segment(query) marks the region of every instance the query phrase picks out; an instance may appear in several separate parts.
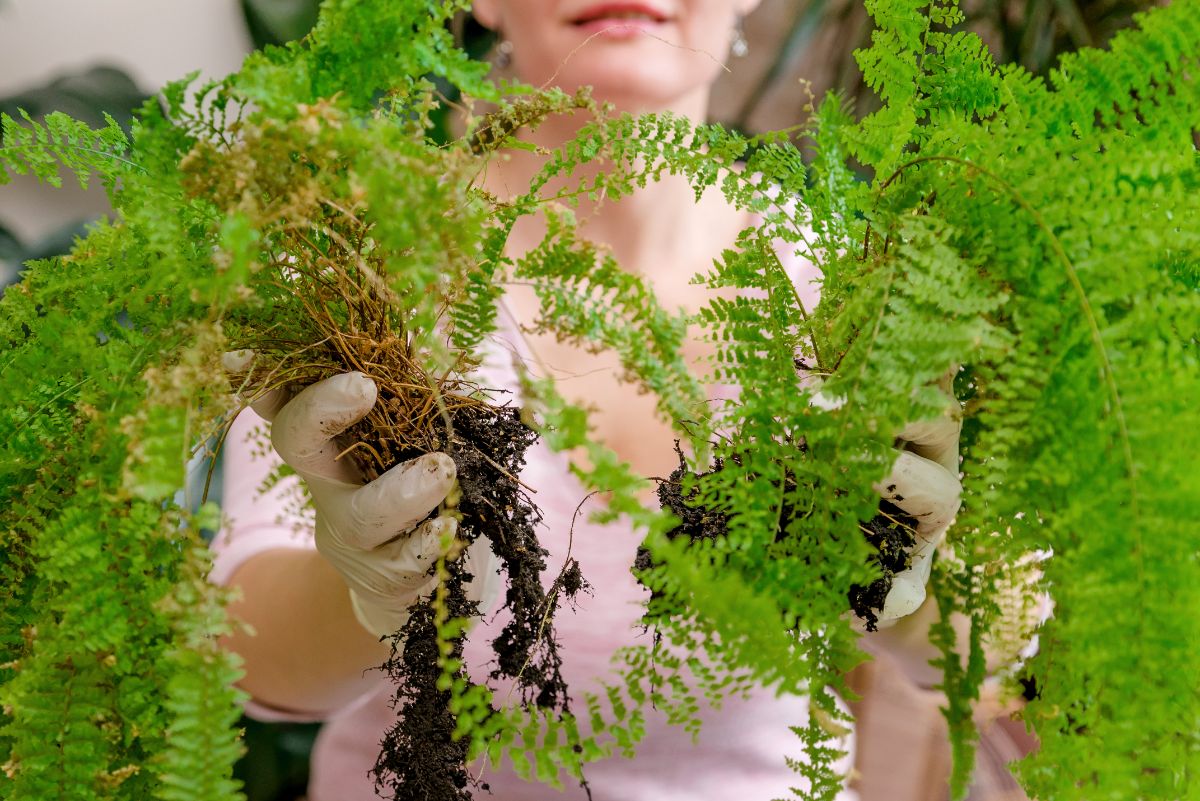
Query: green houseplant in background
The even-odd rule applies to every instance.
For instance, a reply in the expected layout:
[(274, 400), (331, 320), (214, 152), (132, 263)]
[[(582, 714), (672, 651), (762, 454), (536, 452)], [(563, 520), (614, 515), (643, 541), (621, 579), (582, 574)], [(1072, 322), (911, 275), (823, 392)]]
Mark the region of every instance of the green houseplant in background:
[[(22, 109), (36, 119), (54, 111), (64, 112), (79, 120), (94, 126), (104, 124), (103, 113), (108, 110), (124, 128), (128, 126), (134, 109), (145, 100), (146, 93), (139, 89), (131, 78), (119, 69), (109, 66), (97, 65), (83, 71), (62, 75), (43, 85), (28, 89), (12, 96), (0, 98), (0, 112), (17, 117)], [(17, 279), (20, 267), (25, 261), (47, 257), (68, 251), (76, 237), (85, 233), (89, 219), (75, 220), (35, 241), (22, 241), (15, 231), (10, 229), (12, 221), (0, 217), (0, 287)]]
[[(202, 528), (216, 526), (217, 509), (180, 498), (186, 463), (255, 391), (346, 369), (327, 332), (303, 327), (315, 302), (335, 328), (380, 326), (375, 342), (402, 340), (406, 377), (454, 376), (420, 390), (437, 407), (422, 436), (451, 438), (452, 410), (469, 405), (498, 420), (485, 390), (465, 380), (476, 347), (491, 330), (501, 282), (515, 276), (538, 286), (547, 330), (612, 348), (693, 448), (694, 498), (727, 520), (723, 537), (692, 543), (671, 535), (676, 520), (637, 501), (644, 481), (587, 436), (586, 414), (563, 403), (550, 384), (528, 381), (523, 418), (555, 448), (585, 448), (579, 476), (647, 530), (648, 623), (678, 649), (631, 648), (615, 656), (622, 673), (603, 695), (505, 706), (463, 676), (454, 655), (469, 608), (451, 557), (438, 564), (444, 582), (408, 637), (439, 649), (429, 696), (454, 726), (440, 745), (470, 758), (505, 759), (548, 782), (580, 777), (587, 759), (636, 745), (640, 706), (652, 702), (688, 724), (699, 704), (755, 682), (810, 695), (815, 714), (797, 724), (812, 799), (836, 793), (832, 743), (843, 725), (833, 701), (844, 671), (862, 658), (846, 614), (849, 589), (878, 577), (856, 523), (875, 513), (872, 485), (891, 465), (891, 433), (944, 407), (937, 383), (952, 367), (965, 414), (964, 505), (931, 585), (945, 616), (965, 616), (971, 634), (960, 644), (949, 622), (937, 626), (960, 793), (971, 769), (971, 703), (984, 676), (983, 646), (1008, 640), (999, 609), (1014, 585), (1029, 599), (1048, 589), (1056, 606), (1028, 668), (1040, 693), (1023, 713), (1043, 745), (1018, 771), (1032, 796), (1059, 799), (1187, 798), (1198, 795), (1197, 679), (1187, 668), (1197, 640), (1197, 382), (1200, 20), (1194, 0), (1153, 11), (1104, 51), (1068, 55), (1046, 81), (994, 63), (951, 3), (870, 2), (878, 29), (858, 60), (882, 107), (858, 122), (833, 95), (811, 114), (812, 164), (776, 135), (754, 139), (669, 117), (611, 117), (583, 96), (515, 88), (504, 97), (452, 43), (444, 26), (456, 3), (329, 1), (309, 39), (250, 57), (239, 74), (200, 87), (181, 80), (144, 107), (130, 138), (114, 122), (96, 131), (65, 117), (5, 122), (0, 167), (55, 181), (61, 168), (108, 186), (119, 215), (80, 240), (70, 255), (33, 264), (2, 301), (0, 506), (3, 798), (235, 799), (237, 660), (217, 648), (223, 592), (206, 584)], [(745, 289), (741, 301), (714, 303), (699, 316), (719, 347), (713, 377), (743, 386), (742, 400), (700, 416), (697, 385), (676, 352), (687, 322), (658, 308), (649, 290), (572, 232), (571, 192), (619, 195), (670, 170), (762, 216), (703, 281)], [(504, 202), (473, 189), (474, 169), (527, 125), (561, 112), (593, 116), (524, 193)], [(447, 146), (430, 142), (431, 74), (499, 107)], [(822, 269), (821, 303), (803, 309), (768, 245), (789, 241)], [(552, 222), (545, 242), (519, 261), (502, 255), (513, 222), (545, 208)], [(241, 346), (255, 349), (258, 367), (228, 380), (219, 356)], [(820, 405), (797, 376), (797, 361), (823, 377)], [(564, 175), (576, 186), (549, 205), (543, 187)], [(392, 420), (362, 441), (397, 442)], [(591, 160), (604, 168), (585, 180), (568, 176)], [(1053, 552), (1033, 573), (1028, 554)], [(421, 666), (399, 662), (402, 683)]]

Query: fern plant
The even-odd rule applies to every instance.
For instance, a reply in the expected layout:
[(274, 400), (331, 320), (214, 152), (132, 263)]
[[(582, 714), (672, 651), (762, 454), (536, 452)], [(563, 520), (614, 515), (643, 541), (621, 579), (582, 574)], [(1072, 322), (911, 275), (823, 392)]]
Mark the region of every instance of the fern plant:
[[(953, 30), (962, 15), (952, 1), (873, 0), (873, 46), (856, 54), (883, 107), (858, 121), (835, 95), (813, 111), (811, 163), (779, 135), (754, 139), (669, 116), (612, 116), (583, 96), (492, 85), (453, 45), (443, 24), (459, 2), (330, 0), (309, 39), (251, 57), (237, 75), (201, 86), (183, 79), (144, 107), (129, 141), (115, 124), (96, 131), (63, 117), (3, 122), (0, 171), (104, 181), (119, 212), (63, 257), (34, 264), (3, 299), (0, 680), (3, 798), (235, 799), (237, 659), (217, 649), (223, 592), (208, 585), (200, 528), (214, 528), (217, 509), (181, 496), (186, 462), (214, 440), (247, 394), (348, 369), (355, 353), (305, 324), (324, 315), (336, 330), (399, 340), (412, 376), (458, 376), (429, 384), (431, 449), (452, 405), (492, 402), (466, 379), (504, 281), (516, 277), (537, 288), (545, 331), (612, 349), (689, 444), (687, 497), (725, 519), (723, 536), (691, 541), (671, 534), (679, 520), (638, 500), (645, 481), (589, 436), (585, 413), (564, 402), (551, 383), (525, 377), (523, 416), (554, 449), (584, 449), (576, 474), (648, 533), (640, 578), (653, 592), (645, 617), (667, 647), (631, 647), (616, 655), (621, 677), (573, 703), (504, 704), (464, 676), (456, 651), (472, 608), (457, 601), (453, 559), (438, 564), (443, 581), (424, 618), (437, 661), (430, 679), (454, 729), (444, 744), (548, 781), (583, 777), (586, 761), (636, 747), (646, 703), (695, 728), (700, 707), (759, 684), (811, 697), (812, 716), (795, 727), (808, 758), (796, 764), (806, 798), (832, 798), (843, 780), (833, 772), (844, 672), (863, 658), (846, 612), (851, 590), (879, 577), (858, 526), (877, 506), (871, 487), (891, 466), (893, 432), (944, 407), (938, 381), (950, 371), (964, 410), (964, 507), (935, 568), (932, 589), (943, 615), (935, 630), (956, 758), (954, 792), (962, 793), (971, 768), (971, 704), (985, 675), (984, 649), (1007, 650), (1031, 633), (1003, 613), (1014, 590), (1028, 602), (1048, 591), (1055, 607), (1024, 670), (1039, 692), (1023, 713), (1042, 745), (1018, 770), (1032, 796), (1050, 799), (1187, 798), (1197, 795), (1197, 683), (1188, 661), (1197, 641), (1197, 390), (1200, 24), (1195, 0), (1156, 10), (1102, 51), (1072, 54), (1044, 82), (1015, 67), (997, 68), (976, 37)], [(688, 321), (659, 308), (648, 288), (575, 233), (570, 199), (590, 193), (618, 197), (670, 172), (761, 216), (701, 281), (743, 291), (698, 315), (718, 351), (708, 379), (741, 386), (740, 399), (711, 410), (678, 354)], [(574, 109), (594, 116), (517, 198), (502, 202), (473, 186), (478, 165), (542, 118)], [(429, 139), (434, 74), (499, 107), (446, 147)], [(821, 269), (821, 301), (807, 309), (775, 255), (782, 239)], [(517, 260), (503, 255), (508, 232), (521, 216), (544, 212), (550, 222), (544, 242)], [(231, 387), (219, 355), (249, 345), (260, 364)], [(541, 602), (553, 607), (569, 582), (564, 573)], [(955, 617), (969, 622), (967, 643), (956, 642)]]

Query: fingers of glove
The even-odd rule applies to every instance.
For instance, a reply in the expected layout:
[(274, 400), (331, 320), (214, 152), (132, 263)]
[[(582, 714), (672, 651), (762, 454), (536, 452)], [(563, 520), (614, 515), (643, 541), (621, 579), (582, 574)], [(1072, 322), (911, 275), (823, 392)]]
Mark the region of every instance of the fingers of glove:
[(819, 408), (826, 411), (836, 411), (845, 405), (845, 399), (836, 397), (827, 396), (821, 392), (817, 391), (811, 395), (809, 401), (811, 406)]
[(878, 619), (883, 627), (890, 626), (897, 620), (913, 613), (924, 603), (934, 555), (935, 547), (931, 545), (914, 551), (908, 568), (894, 575), (891, 586)]
[(960, 505), (961, 485), (957, 478), (946, 469), (935, 462), (910, 452), (899, 453), (890, 475), (875, 486), (876, 491), (884, 498), (918, 520), (917, 532), (927, 541), (932, 539), (949, 525)]
[(317, 548), (342, 575), (350, 592), (356, 617), (365, 628), (378, 636), (384, 636), (398, 630), (407, 619), (411, 605), (423, 596), (431, 595), (437, 584), (437, 578), (428, 573), (439, 555), (443, 534), (456, 532), (456, 522), (450, 518), (438, 518), (420, 526), (410, 536), (375, 551), (362, 551), (335, 546), (331, 548), (318, 530)]
[(406, 611), (395, 612), (379, 608), (363, 600), (352, 588), (349, 593), (353, 612), (360, 625), (366, 630), (375, 636), (380, 638), (387, 637), (400, 631), (411, 615)]
[(940, 418), (910, 423), (896, 436), (905, 442), (905, 448), (913, 453), (937, 463), (953, 474), (958, 473), (959, 439), (961, 428), (961, 420), (948, 414)]
[(454, 485), (456, 470), (453, 460), (447, 454), (435, 452), (423, 455), (394, 467), (370, 483), (356, 489), (345, 504), (324, 509), (325, 513), (333, 515), (345, 545), (361, 549), (376, 548), (415, 526), (443, 501)]
[(361, 560), (370, 565), (374, 577), (371, 583), (358, 588), (360, 592), (369, 595), (383, 605), (395, 608), (405, 608), (413, 602), (434, 577), (428, 573), (443, 552), (443, 543), (453, 538), (457, 532), (457, 521), (450, 517), (437, 517), (422, 523), (409, 533), (375, 549), (362, 552)]
[[(224, 352), (221, 358), (222, 366), (230, 376), (234, 391), (240, 396), (245, 397), (247, 372), (255, 359), (255, 353), (251, 348)], [(284, 388), (280, 387), (253, 395), (246, 399), (254, 412), (267, 421), (272, 421), (278, 412), (291, 398), (291, 393)]]
[(911, 568), (893, 576), (891, 587), (885, 599), (883, 607), (878, 616), (880, 626), (891, 624), (897, 620), (913, 613), (924, 603), (926, 596), (925, 583)]
[(276, 415), (272, 427), (272, 443), (282, 459), (303, 477), (318, 476), (343, 479), (348, 477), (349, 466), (335, 460), (340, 449), (332, 439), (366, 415), (374, 405), (378, 391), (373, 381), (362, 373), (352, 372), (336, 375), (307, 387), (288, 402)]
[(241, 350), (227, 351), (223, 353), (221, 359), (222, 367), (229, 373), (233, 375), (238, 375), (244, 373), (250, 366), (254, 360), (255, 352), (251, 349), (239, 349)]
[(916, 548), (911, 554), (909, 567), (904, 572), (911, 572), (923, 584), (927, 584), (929, 580), (936, 548), (936, 542)]
[(421, 598), (429, 598), (436, 590), (439, 578), (429, 573), (446, 545), (457, 534), (457, 521), (449, 517), (440, 517), (425, 522), (409, 535), (368, 553), (375, 569), (376, 584), (351, 583), (351, 594), (356, 617), (363, 626), (380, 637), (400, 630), (411, 614), (411, 606)]
[(273, 422), (278, 414), (293, 396), (291, 391), (284, 387), (280, 387), (275, 389), (269, 390), (251, 401), (250, 406), (260, 417), (269, 422)]

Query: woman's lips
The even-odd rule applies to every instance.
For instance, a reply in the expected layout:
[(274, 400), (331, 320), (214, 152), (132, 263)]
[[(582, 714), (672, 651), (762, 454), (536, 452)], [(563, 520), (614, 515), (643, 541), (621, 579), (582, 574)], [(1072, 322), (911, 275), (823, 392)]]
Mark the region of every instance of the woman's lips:
[(590, 7), (575, 17), (572, 23), (576, 28), (589, 35), (601, 34), (607, 38), (632, 38), (659, 29), (667, 20), (666, 16), (652, 7), (640, 4), (618, 3), (609, 3)]

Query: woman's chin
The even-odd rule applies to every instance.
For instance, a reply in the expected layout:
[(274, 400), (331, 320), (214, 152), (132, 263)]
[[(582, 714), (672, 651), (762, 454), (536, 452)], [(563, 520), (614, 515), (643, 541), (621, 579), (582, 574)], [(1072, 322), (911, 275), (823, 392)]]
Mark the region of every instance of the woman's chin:
[(672, 108), (698, 92), (706, 94), (712, 78), (709, 73), (715, 74), (718, 67), (707, 60), (684, 69), (677, 63), (665, 64), (653, 57), (653, 52), (646, 58), (634, 57), (619, 59), (597, 53), (579, 54), (561, 70), (552, 83), (567, 91), (574, 91), (582, 86), (590, 86), (594, 99), (613, 104), (618, 110), (636, 113)]

